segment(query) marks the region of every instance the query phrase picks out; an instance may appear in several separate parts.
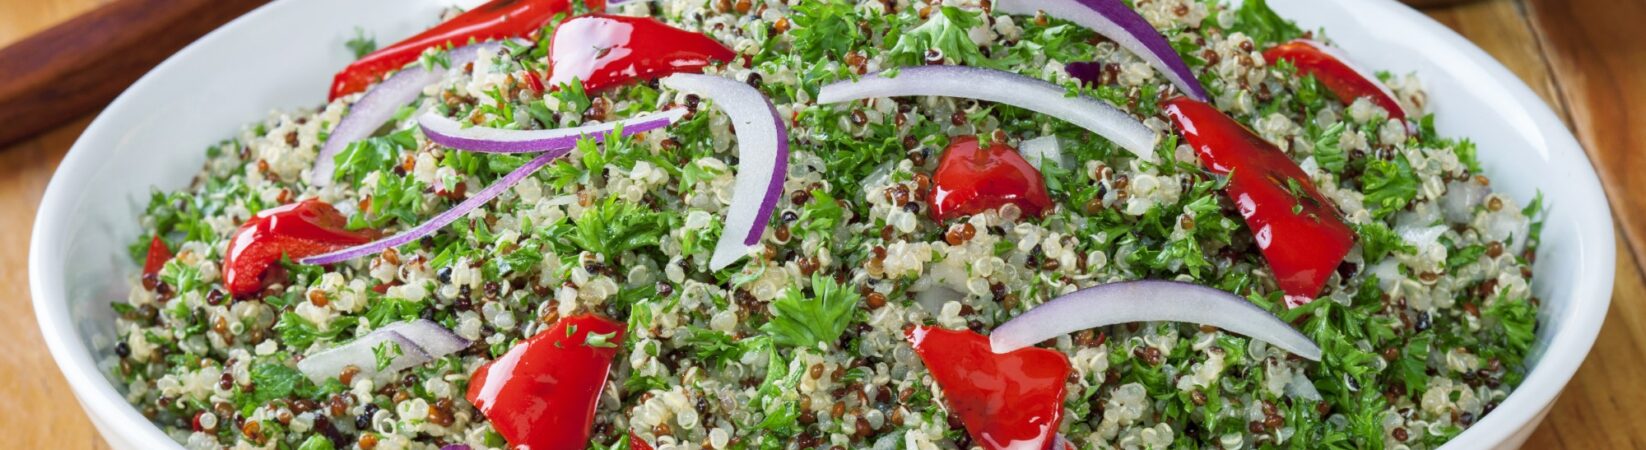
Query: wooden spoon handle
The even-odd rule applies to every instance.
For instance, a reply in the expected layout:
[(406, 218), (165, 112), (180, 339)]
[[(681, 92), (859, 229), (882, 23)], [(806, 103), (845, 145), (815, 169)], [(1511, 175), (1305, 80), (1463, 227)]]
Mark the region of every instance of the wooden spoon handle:
[(39, 33), (0, 50), (0, 147), (59, 125), (102, 107), (150, 69), (181, 48), (213, 29), (263, 4), (269, 0), (115, 0), (97, 9)]

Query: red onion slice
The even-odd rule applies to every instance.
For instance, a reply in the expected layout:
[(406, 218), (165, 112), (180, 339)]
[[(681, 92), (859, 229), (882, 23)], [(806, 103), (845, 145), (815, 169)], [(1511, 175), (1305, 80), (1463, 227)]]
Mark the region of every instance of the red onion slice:
[(432, 357), (438, 357), (457, 352), (467, 348), (472, 342), (459, 336), (452, 331), (430, 320), (424, 319), (413, 320), (386, 325), (379, 329), (397, 333), (412, 341)]
[(771, 216), (776, 203), (781, 196), (786, 175), (789, 149), (787, 130), (769, 99), (749, 85), (724, 77), (695, 74), (675, 74), (660, 80), (663, 86), (707, 98), (728, 115), (737, 138), (739, 159), (732, 201), (721, 236), (710, 262), (710, 270), (719, 270), (749, 254), (750, 249), (758, 244)]
[(1142, 280), (1106, 284), (1073, 292), (1040, 305), (996, 328), (990, 336), (992, 349), (997, 353), (1009, 352), (1076, 331), (1122, 323), (1168, 321), (1209, 325), (1266, 342), (1304, 358), (1319, 361), (1323, 352), (1312, 340), (1272, 314), (1233, 294), (1208, 287), (1172, 281)]
[[(375, 378), (381, 375), (387, 375), (431, 361), (433, 357), (409, 338), (392, 330), (378, 329), (345, 344), (325, 350), (309, 356), (298, 362), (297, 368), (315, 383), (320, 383), (329, 378), (337, 377), (348, 366), (355, 366), (362, 375)], [(378, 370), (375, 350), (385, 343), (392, 343), (399, 346), (400, 353), (382, 370)]]
[(536, 157), (456, 206), (415, 227), (392, 236), (364, 244), (298, 260), (302, 264), (319, 265), (332, 264), (363, 256), (379, 253), (384, 250), (408, 243), (434, 233), (460, 218), (468, 212), (485, 204), (553, 160), (569, 153), (570, 148), (548, 151)]
[(548, 130), (513, 130), (483, 127), (465, 127), (460, 123), (431, 111), (420, 115), (418, 121), (425, 135), (431, 142), (455, 149), (485, 153), (528, 153), (562, 149), (574, 147), (579, 139), (586, 136), (600, 143), (621, 124), (624, 137), (665, 127), (677, 121), (686, 114), (686, 109), (674, 109), (616, 121), (568, 128)]
[(1139, 57), (1159, 71), (1190, 98), (1204, 102), (1210, 97), (1193, 72), (1160, 32), (1134, 10), (1120, 0), (999, 0), (995, 5), (995, 10), (1006, 14), (1019, 15), (1032, 15), (1042, 11), (1052, 17), (1070, 21), (1094, 31), (1115, 42), (1123, 48)]
[(818, 95), (818, 104), (829, 104), (878, 97), (913, 96), (937, 96), (967, 98), (1016, 106), (1068, 121), (1108, 139), (1147, 161), (1155, 161), (1154, 148), (1158, 140), (1156, 133), (1132, 116), (1102, 101), (1083, 96), (1069, 97), (1065, 89), (1041, 80), (998, 70), (961, 66), (922, 66), (896, 69), (898, 73), (891, 78), (878, 73), (853, 81), (842, 81), (823, 87)]
[[(448, 77), (453, 72), (474, 61), (481, 50), (495, 51), (501, 47), (501, 43), (494, 41), (450, 49), (446, 54), (450, 69), (433, 70), (420, 64), (408, 66), (373, 87), (355, 102), (337, 125), (333, 127), (327, 140), (317, 155), (315, 164), (310, 174), (310, 183), (317, 186), (323, 186), (330, 183), (335, 167), (335, 157), (351, 143), (371, 136), (403, 106), (415, 101), (426, 87)], [(529, 43), (522, 40), (513, 41), (524, 45)]]

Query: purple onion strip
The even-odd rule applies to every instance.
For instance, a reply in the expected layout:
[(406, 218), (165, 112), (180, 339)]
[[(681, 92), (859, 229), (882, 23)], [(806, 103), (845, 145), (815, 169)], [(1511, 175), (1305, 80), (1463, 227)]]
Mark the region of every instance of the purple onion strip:
[(574, 147), (578, 140), (586, 136), (600, 143), (621, 124), (624, 136), (629, 136), (666, 127), (685, 115), (686, 109), (679, 108), (611, 122), (576, 127), (547, 130), (515, 130), (481, 127), (465, 127), (460, 123), (431, 111), (419, 116), (418, 121), (427, 139), (437, 144), (456, 149), (484, 153), (533, 153)]
[(999, 0), (994, 7), (998, 12), (1015, 15), (1032, 15), (1042, 10), (1051, 17), (1067, 20), (1092, 30), (1108, 38), (1153, 66), (1189, 97), (1199, 101), (1207, 101), (1209, 95), (1182, 58), (1159, 31), (1121, 0)]
[(719, 270), (749, 254), (750, 249), (759, 243), (782, 192), (787, 170), (788, 149), (788, 134), (782, 119), (768, 98), (749, 85), (724, 77), (696, 74), (675, 74), (663, 79), (662, 85), (679, 91), (693, 93), (711, 100), (729, 116), (738, 141), (739, 161), (732, 200), (721, 237), (715, 248), (709, 267), (713, 270)]
[(298, 262), (303, 264), (318, 265), (331, 264), (381, 252), (416, 240), (434, 233), (460, 218), (467, 213), (485, 204), (552, 161), (569, 153), (570, 149), (566, 148), (546, 152), (529, 161), (471, 197), (452, 208), (417, 226), (393, 236), (368, 243), (302, 259)]
[(1102, 101), (1083, 96), (1069, 97), (1065, 88), (1038, 79), (999, 70), (962, 66), (919, 66), (896, 69), (896, 75), (874, 74), (825, 86), (819, 92), (817, 104), (830, 104), (868, 98), (908, 96), (936, 96), (966, 98), (1012, 105), (1067, 121), (1106, 138), (1145, 161), (1155, 161), (1154, 147), (1158, 141), (1157, 133), (1132, 116)]
[(432, 70), (420, 64), (408, 66), (373, 87), (360, 97), (332, 130), (318, 154), (310, 176), (310, 183), (321, 187), (330, 183), (334, 173), (336, 156), (352, 143), (371, 136), (402, 107), (416, 100), (426, 87), (448, 77), (451, 73), (476, 60), (480, 50), (495, 51), (501, 47), (501, 42), (493, 41), (451, 49), (446, 54), (450, 69)]
[(990, 335), (991, 347), (997, 353), (1009, 352), (1077, 331), (1123, 323), (1168, 321), (1211, 325), (1227, 331), (1269, 343), (1306, 359), (1318, 361), (1322, 355), (1321, 349), (1309, 338), (1269, 312), (1234, 294), (1204, 286), (1173, 281), (1141, 280), (1106, 284), (1073, 292), (1038, 306), (997, 327)]

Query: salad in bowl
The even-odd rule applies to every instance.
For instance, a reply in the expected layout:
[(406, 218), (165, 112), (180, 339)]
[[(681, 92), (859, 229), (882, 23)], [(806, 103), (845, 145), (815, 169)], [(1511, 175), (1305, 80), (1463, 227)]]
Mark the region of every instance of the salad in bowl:
[(1541, 302), (1530, 289), (1543, 201), (1495, 192), (1471, 141), (1437, 134), (1423, 86), (1415, 76), (1372, 72), (1332, 45), (1325, 30), (1303, 30), (1256, 0), (1235, 5), (1199, 0), (700, 1), (496, 0), (468, 10), (451, 9), (421, 34), (382, 46), (363, 34), (350, 42), (359, 59), (336, 73), (329, 98), (318, 107), (275, 112), (206, 150), (207, 161), (186, 189), (153, 192), (131, 250), (130, 293), (113, 301), (118, 338), (107, 358), (128, 402), (186, 448), (397, 449), (663, 449), (1434, 448), (1490, 414), (1525, 379)]

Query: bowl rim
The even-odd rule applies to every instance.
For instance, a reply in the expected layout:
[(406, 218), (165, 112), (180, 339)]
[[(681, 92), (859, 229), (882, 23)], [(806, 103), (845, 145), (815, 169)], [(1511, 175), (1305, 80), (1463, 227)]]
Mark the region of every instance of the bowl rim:
[[(1575, 307), (1567, 323), (1551, 337), (1547, 348), (1563, 351), (1546, 351), (1521, 384), (1494, 411), (1446, 444), (1445, 448), (1496, 446), (1530, 430), (1522, 429), (1537, 422), (1568, 383), (1595, 343), (1611, 301), (1616, 253), (1611, 209), (1590, 160), (1570, 130), (1548, 105), (1519, 78), (1476, 45), (1431, 18), (1396, 1), (1335, 0), (1359, 8), (1374, 8), (1397, 16), (1423, 33), (1460, 52), (1506, 90), (1506, 97), (1531, 116), (1546, 137), (1550, 159), (1572, 158), (1581, 170), (1577, 179), (1570, 180), (1581, 203), (1572, 210), (1594, 224), (1572, 250), (1584, 252), (1584, 260), (1602, 265), (1601, 270), (1583, 272), (1570, 288)], [(78, 138), (55, 171), (38, 207), (30, 242), (28, 262), (32, 304), (46, 345), (87, 415), (103, 434), (132, 438), (143, 448), (182, 448), (159, 427), (141, 415), (103, 375), (89, 349), (81, 343), (68, 312), (65, 293), (55, 281), (63, 275), (50, 261), (60, 256), (46, 253), (47, 243), (64, 240), (62, 224), (75, 219), (71, 202), (86, 189), (73, 180), (85, 177), (97, 161), (87, 137), (112, 133), (108, 112), (127, 109), (135, 92), (146, 88), (209, 43), (223, 39), (224, 34), (278, 10), (301, 7), (305, 2), (271, 2), (204, 35), (148, 72), (106, 107)]]

